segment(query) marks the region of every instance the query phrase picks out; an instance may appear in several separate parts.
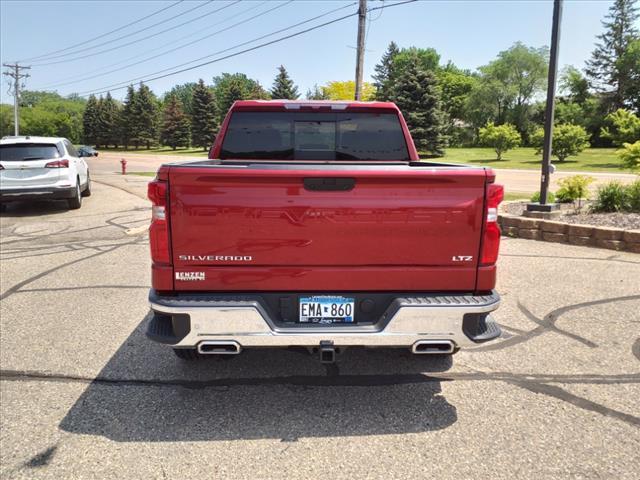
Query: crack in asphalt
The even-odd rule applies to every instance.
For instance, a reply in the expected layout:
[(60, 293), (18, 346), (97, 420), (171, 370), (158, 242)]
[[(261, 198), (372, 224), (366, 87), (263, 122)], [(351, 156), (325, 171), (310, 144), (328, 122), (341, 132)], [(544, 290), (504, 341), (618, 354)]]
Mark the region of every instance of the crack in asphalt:
[[(551, 258), (556, 259), (579, 260), (601, 261), (614, 262), (627, 263), (629, 264), (640, 265), (640, 262), (616, 258), (600, 257), (575, 257), (555, 255), (547, 255), (513, 254), (508, 254), (500, 253), (500, 257), (509, 257), (532, 258)], [(501, 240), (504, 238), (502, 236)]]
[(387, 386), (442, 381), (492, 381), (579, 384), (640, 384), (640, 373), (610, 375), (596, 374), (539, 374), (503, 372), (441, 372), (402, 374), (338, 374), (337, 364), (332, 364), (334, 368), (328, 369), (325, 376), (317, 375), (298, 375), (271, 377), (256, 377), (224, 378), (204, 380), (158, 379), (132, 379), (109, 377), (94, 377), (24, 370), (0, 369), (0, 381), (41, 381), (134, 386), (168, 386), (194, 389), (216, 387), (293, 385), (298, 386)]
[(17, 370), (0, 370), (0, 381), (35, 381), (94, 384), (106, 386), (163, 387), (180, 387), (190, 389), (216, 388), (226, 390), (235, 387), (258, 386), (347, 387), (381, 387), (439, 382), (466, 381), (499, 381), (522, 388), (532, 393), (545, 395), (571, 404), (581, 409), (620, 420), (633, 426), (640, 427), (640, 417), (635, 416), (603, 405), (573, 394), (552, 383), (576, 384), (640, 384), (640, 374), (602, 375), (593, 374), (571, 375), (545, 375), (517, 374), (506, 372), (434, 373), (358, 375), (340, 375), (337, 366), (333, 364), (333, 368), (327, 368), (325, 376), (301, 375), (291, 376), (244, 378), (227, 378), (206, 380), (152, 379), (124, 379), (104, 377), (90, 377)]
[(30, 277), (12, 286), (4, 292), (0, 294), (0, 300), (3, 300), (9, 297), (18, 291), (24, 286), (29, 284), (37, 280), (47, 276), (56, 271), (67, 267), (114, 251), (124, 246), (131, 245), (136, 242), (126, 242), (108, 249), (106, 250), (99, 251), (93, 254), (77, 259), (75, 259), (44, 271)]
[(567, 332), (555, 326), (555, 324), (562, 315), (573, 310), (615, 302), (636, 300), (640, 300), (640, 295), (629, 295), (602, 299), (574, 304), (557, 308), (546, 315), (541, 319), (535, 316), (518, 301), (518, 306), (527, 317), (540, 326), (521, 335), (516, 335), (497, 343), (474, 348), (466, 349), (470, 352), (501, 350), (530, 340), (548, 331), (552, 331), (566, 336), (593, 348), (598, 345), (571, 332)]
[(118, 189), (122, 191), (130, 194), (144, 200), (148, 200), (148, 198), (144, 195), (140, 195), (140, 194), (136, 192), (120, 186), (103, 181), (99, 181), (92, 178), (92, 182), (107, 186)]

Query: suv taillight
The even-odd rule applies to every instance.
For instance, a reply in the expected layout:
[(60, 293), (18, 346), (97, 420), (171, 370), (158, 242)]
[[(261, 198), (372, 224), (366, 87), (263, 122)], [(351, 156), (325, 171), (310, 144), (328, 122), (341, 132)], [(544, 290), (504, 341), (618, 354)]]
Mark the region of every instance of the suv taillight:
[(150, 245), (152, 261), (156, 263), (170, 264), (169, 241), (169, 232), (167, 222), (166, 208), (167, 202), (167, 182), (155, 180), (148, 184), (148, 197), (152, 203), (152, 220), (149, 231)]
[(69, 161), (67, 160), (57, 160), (55, 161), (49, 162), (45, 164), (45, 168), (69, 168)]
[(504, 195), (504, 186), (496, 184), (489, 184), (487, 188), (486, 215), (482, 245), (482, 251), (480, 265), (493, 265), (497, 262), (499, 248), (501, 231), (497, 222), (498, 218), (498, 205), (502, 202)]

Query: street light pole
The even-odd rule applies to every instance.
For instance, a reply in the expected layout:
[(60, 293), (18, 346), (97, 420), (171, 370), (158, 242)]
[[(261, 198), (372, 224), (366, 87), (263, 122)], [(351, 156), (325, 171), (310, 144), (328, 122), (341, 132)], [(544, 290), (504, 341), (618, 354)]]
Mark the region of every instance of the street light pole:
[(552, 145), (554, 118), (556, 81), (558, 66), (558, 58), (560, 35), (560, 29), (562, 13), (562, 0), (554, 0), (553, 20), (548, 78), (547, 98), (546, 102), (542, 164), (540, 194), (540, 205), (546, 205), (550, 180), (550, 160), (552, 153)]

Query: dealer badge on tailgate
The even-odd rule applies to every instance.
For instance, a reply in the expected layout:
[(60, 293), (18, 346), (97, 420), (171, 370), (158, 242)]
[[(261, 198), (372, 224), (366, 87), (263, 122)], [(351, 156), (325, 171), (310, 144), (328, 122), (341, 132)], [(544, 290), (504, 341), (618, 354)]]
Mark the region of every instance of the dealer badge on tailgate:
[(205, 281), (205, 272), (176, 272), (175, 276), (176, 280), (185, 281)]

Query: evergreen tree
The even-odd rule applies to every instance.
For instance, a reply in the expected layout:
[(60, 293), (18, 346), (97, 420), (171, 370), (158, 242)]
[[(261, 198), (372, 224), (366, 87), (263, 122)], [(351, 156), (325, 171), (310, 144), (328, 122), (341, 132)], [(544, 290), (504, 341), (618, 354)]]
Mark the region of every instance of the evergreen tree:
[(100, 98), (99, 103), (99, 110), (100, 114), (98, 123), (99, 127), (99, 131), (98, 136), (100, 144), (106, 146), (113, 145), (117, 147), (119, 142), (119, 133), (118, 124), (119, 110), (118, 105), (112, 97), (109, 91), (104, 99)]
[(269, 92), (265, 90), (259, 82), (256, 80), (248, 95), (245, 99), (262, 100), (268, 100), (272, 98)]
[(216, 103), (218, 114), (218, 121), (221, 122), (234, 100), (259, 99), (270, 99), (269, 95), (257, 81), (249, 78), (244, 73), (237, 73), (233, 74), (224, 73), (213, 78), (213, 91)]
[(243, 86), (241, 82), (233, 78), (228, 84), (225, 89), (222, 96), (222, 101), (220, 107), (220, 111), (225, 113), (221, 114), (224, 116), (231, 107), (235, 101), (242, 100), (247, 98), (247, 93)]
[(192, 129), (192, 141), (193, 145), (201, 147), (205, 150), (210, 147), (215, 138), (215, 133), (218, 129), (215, 100), (213, 94), (201, 78), (192, 90), (192, 103), (191, 107), (192, 115), (191, 119)]
[(297, 88), (283, 65), (278, 68), (279, 72), (274, 81), (273, 86), (270, 92), (272, 99), (283, 99), (296, 100), (299, 96), (298, 88)]
[(325, 91), (324, 92), (324, 88), (320, 87), (316, 84), (315, 83), (312, 89), (308, 89), (306, 95), (306, 99), (311, 100), (328, 100), (329, 98)]
[(83, 139), (85, 143), (96, 145), (97, 139), (99, 116), (99, 112), (98, 101), (94, 95), (90, 95), (83, 114)]
[(161, 141), (163, 145), (171, 146), (174, 150), (178, 147), (188, 147), (190, 143), (191, 132), (189, 119), (182, 109), (181, 103), (176, 96), (172, 95), (165, 104), (163, 115), (163, 122), (161, 134)]
[(137, 94), (133, 86), (131, 84), (127, 89), (127, 93), (120, 116), (119, 128), (121, 141), (125, 148), (126, 149), (130, 144), (134, 144), (137, 148), (140, 142), (138, 131), (138, 125), (136, 121), (136, 112)]
[(159, 111), (157, 99), (149, 87), (142, 83), (140, 83), (134, 110), (134, 120), (136, 125), (138, 138), (141, 143), (145, 144), (147, 149), (157, 142), (158, 138), (158, 129)]
[(101, 94), (97, 101), (97, 116), (95, 138), (96, 136), (95, 144), (96, 148), (100, 149), (103, 144), (104, 140), (104, 133), (102, 129), (104, 109), (104, 99)]
[(411, 63), (398, 74), (390, 94), (390, 100), (396, 103), (403, 113), (416, 147), (421, 151), (426, 151), (439, 156), (443, 155), (443, 150), (447, 145), (447, 138), (445, 134), (445, 117), (442, 111), (436, 84), (436, 78), (432, 72), (422, 69), (417, 61)]
[(587, 63), (586, 72), (593, 84), (601, 90), (608, 91), (611, 87), (611, 110), (625, 107), (625, 94), (631, 73), (626, 62), (620, 60), (624, 57), (631, 42), (639, 38), (636, 23), (639, 17), (637, 5), (637, 0), (616, 0), (610, 8), (606, 20), (602, 22), (605, 31), (596, 38), (600, 40)]
[(388, 100), (391, 87), (391, 81), (393, 73), (393, 61), (395, 57), (400, 51), (396, 43), (392, 41), (383, 55), (380, 62), (375, 67), (375, 74), (372, 76), (374, 80), (374, 85), (377, 89), (376, 94), (376, 99), (382, 101)]

